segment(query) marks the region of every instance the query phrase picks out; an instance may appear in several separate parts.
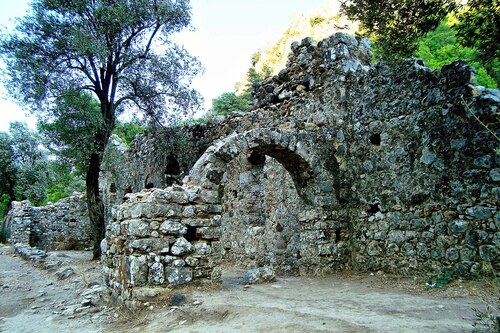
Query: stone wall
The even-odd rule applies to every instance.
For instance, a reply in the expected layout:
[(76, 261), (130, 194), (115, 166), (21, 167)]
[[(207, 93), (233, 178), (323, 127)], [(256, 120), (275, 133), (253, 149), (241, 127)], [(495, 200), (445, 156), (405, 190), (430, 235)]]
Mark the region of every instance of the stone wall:
[(8, 224), (10, 228), (10, 237), (9, 241), (13, 244), (20, 243), (47, 250), (66, 249), (83, 249), (91, 246), (91, 240), (89, 236), (89, 221), (86, 204), (85, 196), (80, 194), (71, 196), (60, 200), (54, 204), (50, 203), (47, 206), (37, 207), (32, 206), (29, 201), (13, 202), (7, 218)]
[[(289, 271), (293, 268), (298, 269), (298, 242), (294, 241), (295, 256), (288, 257), (276, 250), (261, 260), (262, 251), (268, 251), (270, 247), (266, 242), (273, 233), (265, 230), (271, 227), (281, 229), (276, 225), (265, 225), (266, 221), (259, 214), (263, 210), (259, 203), (265, 198), (254, 198), (261, 193), (260, 180), (262, 172), (263, 163), (266, 159), (265, 152), (281, 162), (288, 169), (290, 183), (302, 186), (298, 193), (303, 202), (299, 217), (307, 228), (301, 228), (300, 233), (307, 233), (313, 222), (325, 221), (329, 215), (325, 210), (333, 202), (331, 186), (327, 188), (320, 186), (332, 182), (328, 173), (323, 169), (313, 148), (305, 141), (311, 137), (305, 133), (292, 137), (288, 133), (269, 129), (257, 129), (238, 135), (232, 135), (217, 142), (206, 151), (183, 181), (183, 186), (174, 185), (165, 189), (144, 190), (138, 193), (125, 195), (123, 204), (115, 207), (102, 246), (106, 280), (113, 298), (132, 307), (146, 295), (158, 294), (162, 287), (175, 286), (193, 281), (203, 284), (220, 282), (220, 265), (225, 254), (233, 245), (234, 234), (238, 234), (245, 250), (235, 251), (235, 259), (253, 252), (259, 264), (286, 259), (279, 268)], [(228, 163), (242, 155), (248, 156), (249, 170), (239, 176), (243, 193), (250, 191), (250, 195), (242, 196), (248, 209), (241, 216), (245, 216), (244, 220), (235, 219), (233, 225), (228, 224), (232, 238), (223, 233), (222, 223), (223, 203), (228, 194), (224, 185), (228, 183)], [(309, 237), (300, 244), (303, 255), (302, 266), (310, 270), (316, 270), (317, 259), (310, 250), (316, 246), (317, 239)], [(293, 237), (288, 229), (284, 234), (296, 240), (299, 236), (299, 232)], [(249, 224), (244, 229), (233, 230), (245, 223)], [(255, 250), (247, 249), (253, 243)], [(230, 194), (234, 195), (232, 188), (228, 188)]]
[[(381, 270), (388, 272), (434, 276), (447, 271), (465, 277), (499, 271), (500, 221), (498, 206), (500, 194), (499, 142), (492, 133), (499, 132), (499, 113), (500, 95), (499, 91), (474, 86), (474, 70), (462, 62), (455, 62), (438, 70), (428, 69), (419, 59), (410, 59), (392, 67), (382, 63), (371, 65), (369, 43), (343, 34), (337, 34), (318, 43), (309, 38), (293, 44), (287, 67), (277, 75), (254, 86), (253, 110), (209, 122), (203, 129), (204, 144), (212, 144), (192, 167), (181, 185), (183, 189), (198, 188), (201, 196), (217, 197), (221, 206), (220, 219), (213, 239), (217, 239), (217, 245), (207, 258), (214, 267), (226, 260), (238, 265), (250, 266), (271, 265), (283, 271), (298, 271), (302, 274), (323, 274), (348, 268), (362, 271)], [(107, 234), (106, 258), (113, 292), (121, 295), (120, 289), (131, 270), (123, 263), (132, 251), (131, 244), (138, 238), (155, 238), (152, 232), (139, 237), (123, 229), (120, 242), (114, 233)], [(140, 152), (143, 162), (165, 157), (158, 148), (165, 140), (152, 134), (142, 139), (153, 143)], [(143, 166), (129, 171), (142, 180), (149, 167)], [(118, 230), (122, 217), (114, 215), (109, 230)], [(142, 191), (140, 202), (151, 202), (151, 194)], [(155, 217), (160, 224), (169, 219), (161, 214)], [(204, 238), (196, 236), (188, 241), (194, 243)], [(162, 163), (152, 169), (165, 170)], [(125, 203), (117, 209), (128, 211)], [(197, 203), (186, 202), (184, 209)], [(148, 259), (148, 265), (153, 265), (156, 259)], [(113, 244), (118, 250), (109, 252)], [(148, 276), (157, 270), (149, 269)]]
[(105, 282), (111, 288), (112, 298), (132, 308), (136, 307), (136, 301), (159, 294), (163, 287), (181, 285), (189, 282), (203, 284), (220, 281), (220, 271), (213, 269), (218, 261), (216, 253), (220, 253), (220, 224), (222, 208), (218, 203), (217, 193), (203, 192), (199, 187), (175, 186), (164, 189), (145, 190), (139, 193), (126, 195), (124, 204), (114, 208), (113, 219), (108, 227), (106, 238), (101, 245), (103, 255)]

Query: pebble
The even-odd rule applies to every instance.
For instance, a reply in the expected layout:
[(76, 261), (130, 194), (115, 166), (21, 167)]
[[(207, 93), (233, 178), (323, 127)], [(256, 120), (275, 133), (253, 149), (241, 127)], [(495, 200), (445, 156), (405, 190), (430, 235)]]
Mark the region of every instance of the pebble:
[(85, 299), (81, 301), (81, 305), (85, 307), (86, 306), (90, 306), (92, 304), (92, 300), (87, 298), (85, 298)]
[(196, 300), (198, 301), (194, 301), (193, 304), (194, 305), (201, 305), (202, 303), (203, 302)]
[(66, 316), (70, 316), (74, 315), (75, 311), (75, 309), (73, 308), (67, 308), (69, 309), (65, 309), (63, 312), (63, 315)]
[(85, 310), (90, 308), (90, 306), (81, 306), (83, 307), (79, 307), (75, 309), (75, 313), (79, 313)]

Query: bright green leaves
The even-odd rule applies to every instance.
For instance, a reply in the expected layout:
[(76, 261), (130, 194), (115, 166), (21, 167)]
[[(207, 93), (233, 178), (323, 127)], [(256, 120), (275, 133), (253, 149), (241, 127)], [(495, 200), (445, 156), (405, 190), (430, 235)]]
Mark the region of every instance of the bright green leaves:
[(457, 39), (455, 30), (452, 29), (453, 19), (447, 18), (433, 31), (429, 33), (418, 41), (418, 48), (414, 55), (425, 60), (426, 65), (434, 69), (439, 69), (444, 65), (458, 59), (464, 60), (473, 65), (476, 69), (477, 84), (492, 88), (498, 87), (494, 80), (487, 72), (482, 63), (478, 61), (479, 53), (477, 49), (461, 45)]
[(376, 41), (385, 57), (405, 57), (411, 55), (417, 48), (417, 39), (436, 28), (442, 19), (456, 8), (456, 3), (452, 0), (354, 0), (350, 1), (343, 1), (342, 9), (351, 19), (360, 20), (365, 35)]
[(249, 99), (243, 96), (239, 96), (232, 92), (227, 92), (212, 100), (212, 113), (218, 115), (226, 115), (232, 112), (241, 111), (245, 111), (248, 107), (249, 103)]
[(493, 78), (499, 86), (500, 84), (500, 2), (497, 0), (469, 0), (464, 11), (458, 13), (459, 22), (455, 27), (459, 41), (462, 45), (476, 49), (478, 54), (475, 60), (479, 61)]

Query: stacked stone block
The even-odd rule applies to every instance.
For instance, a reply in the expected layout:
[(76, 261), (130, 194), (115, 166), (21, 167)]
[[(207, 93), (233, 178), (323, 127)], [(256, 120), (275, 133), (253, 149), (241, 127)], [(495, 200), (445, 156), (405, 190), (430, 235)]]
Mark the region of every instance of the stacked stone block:
[(106, 283), (111, 289), (115, 299), (132, 304), (145, 293), (156, 287), (172, 287), (194, 282), (201, 284), (216, 283), (221, 279), (214, 267), (220, 252), (220, 223), (222, 208), (218, 201), (217, 192), (203, 191), (198, 187), (174, 186), (163, 189), (146, 190), (133, 194), (126, 194), (124, 204), (113, 208), (113, 218), (107, 229), (106, 238), (101, 245), (103, 256)]
[(66, 249), (83, 249), (91, 246), (90, 232), (89, 228), (90, 224), (86, 205), (85, 196), (81, 194), (77, 194), (60, 200), (54, 204), (50, 203), (46, 206), (36, 207), (32, 206), (29, 201), (13, 202), (7, 218), (9, 222), (10, 234), (9, 242), (14, 243), (20, 243), (45, 250)]

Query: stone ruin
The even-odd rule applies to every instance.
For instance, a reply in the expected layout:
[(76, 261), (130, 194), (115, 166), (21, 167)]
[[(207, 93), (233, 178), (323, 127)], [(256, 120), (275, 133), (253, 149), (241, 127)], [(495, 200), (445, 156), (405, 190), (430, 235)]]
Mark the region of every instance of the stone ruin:
[(106, 283), (113, 298), (130, 306), (157, 294), (164, 288), (190, 283), (219, 284), (221, 277), (221, 265), (226, 262), (251, 268), (269, 266), (279, 272), (320, 275), (348, 269), (359, 271), (382, 271), (401, 274), (438, 275), (448, 271), (461, 278), (499, 271), (500, 214), (498, 210), (500, 173), (498, 146), (500, 92), (475, 86), (474, 69), (459, 60), (438, 70), (430, 70), (418, 59), (410, 59), (392, 67), (384, 63), (370, 64), (369, 42), (339, 33), (318, 43), (309, 38), (293, 44), (287, 67), (276, 76), (255, 85), (252, 111), (212, 119), (205, 125), (195, 125), (183, 130), (152, 133), (139, 137), (117, 166), (108, 168), (103, 188), (110, 193), (107, 204), (113, 206), (102, 250)]
[[(475, 86), (474, 69), (459, 60), (438, 70), (430, 70), (418, 59), (409, 59), (397, 65), (371, 64), (369, 42), (339, 33), (318, 43), (309, 38), (293, 44), (287, 67), (277, 75), (255, 85), (251, 111), (210, 118), (207, 124), (150, 132), (137, 138), (128, 149), (115, 140), (107, 147), (108, 162), (103, 165), (102, 187), (108, 223), (105, 240), (101, 243), (105, 282), (112, 298), (132, 308), (169, 287), (191, 284), (220, 284), (221, 266), (227, 263), (248, 268), (269, 267), (279, 273), (321, 275), (344, 270), (369, 271), (434, 276), (447, 272), (465, 278), (499, 271), (500, 215), (498, 208), (500, 193), (499, 115), (500, 91)], [(34, 245), (51, 246), (57, 237), (71, 233), (72, 214), (55, 213), (49, 208), (31, 208), (21, 202), (10, 213), (13, 239)]]
[(91, 246), (90, 227), (90, 223), (87, 210), (85, 196), (81, 194), (76, 194), (60, 200), (54, 204), (50, 203), (42, 207), (35, 207), (27, 200), (19, 202), (14, 201), (5, 222), (10, 233), (9, 240), (12, 244), (18, 243), (47, 250), (80, 250)]

